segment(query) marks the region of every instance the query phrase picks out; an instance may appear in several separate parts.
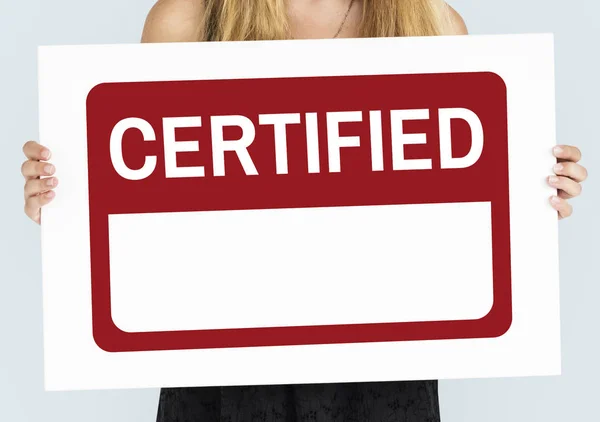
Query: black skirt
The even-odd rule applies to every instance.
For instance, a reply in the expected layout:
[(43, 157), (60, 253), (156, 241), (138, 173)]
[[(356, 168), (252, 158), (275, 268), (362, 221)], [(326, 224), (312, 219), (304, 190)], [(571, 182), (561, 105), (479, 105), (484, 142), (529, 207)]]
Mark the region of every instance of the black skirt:
[(437, 381), (414, 381), (412, 382), (384, 382), (294, 385), (209, 387), (189, 388), (165, 388), (161, 390), (157, 418), (157, 422), (369, 422), (440, 422), (438, 391)]

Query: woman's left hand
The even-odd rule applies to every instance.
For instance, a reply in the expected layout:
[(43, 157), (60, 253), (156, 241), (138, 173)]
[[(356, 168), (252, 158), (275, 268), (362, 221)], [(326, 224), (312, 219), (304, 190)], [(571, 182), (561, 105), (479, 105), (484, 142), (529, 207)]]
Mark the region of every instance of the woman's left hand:
[(587, 169), (578, 163), (581, 159), (581, 152), (577, 147), (564, 145), (560, 145), (553, 149), (554, 156), (558, 159), (558, 163), (554, 167), (555, 176), (548, 176), (548, 184), (552, 187), (558, 189), (558, 195), (550, 198), (551, 205), (557, 210), (559, 219), (569, 217), (573, 211), (573, 206), (567, 201), (570, 199), (580, 195), (582, 190), (581, 184), (587, 177)]

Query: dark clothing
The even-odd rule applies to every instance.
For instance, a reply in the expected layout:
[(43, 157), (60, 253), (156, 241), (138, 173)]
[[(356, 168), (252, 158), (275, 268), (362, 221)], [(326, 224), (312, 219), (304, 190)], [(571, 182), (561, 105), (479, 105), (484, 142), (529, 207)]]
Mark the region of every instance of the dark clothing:
[(206, 387), (192, 388), (165, 388), (161, 389), (157, 422), (414, 422), (440, 422), (437, 381), (414, 381), (412, 382), (385, 382), (295, 385)]

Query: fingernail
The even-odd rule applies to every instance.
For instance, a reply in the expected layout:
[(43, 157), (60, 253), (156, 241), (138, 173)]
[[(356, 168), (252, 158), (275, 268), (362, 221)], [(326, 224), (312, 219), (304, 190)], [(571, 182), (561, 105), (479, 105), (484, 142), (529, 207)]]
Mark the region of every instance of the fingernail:
[(553, 148), (555, 154), (561, 154), (563, 152), (563, 148), (559, 147), (561, 146), (556, 146), (555, 148), (554, 146), (554, 150)]
[(48, 178), (46, 181), (46, 185), (50, 187), (56, 186), (57, 182), (58, 181), (54, 178)]
[(52, 174), (54, 171), (54, 166), (49, 164), (45, 166), (44, 165), (44, 170), (46, 174)]
[(549, 182), (552, 184), (557, 184), (559, 180), (558, 177), (554, 176), (550, 176), (549, 178)]
[(552, 196), (551, 201), (555, 204), (559, 204), (560, 202), (560, 198), (556, 196)]
[(554, 167), (553, 166), (555, 172), (559, 172), (563, 170), (563, 168), (564, 168), (562, 164), (555, 164)]
[(50, 151), (47, 149), (43, 149), (41, 155), (44, 160), (46, 160), (50, 158)]
[(55, 192), (53, 191), (49, 191), (45, 194), (47, 198), (53, 198), (55, 196)]

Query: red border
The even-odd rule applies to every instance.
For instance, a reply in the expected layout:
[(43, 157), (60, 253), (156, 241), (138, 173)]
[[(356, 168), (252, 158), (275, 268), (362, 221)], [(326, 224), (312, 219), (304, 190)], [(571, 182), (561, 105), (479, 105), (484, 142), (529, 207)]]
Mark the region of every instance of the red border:
[[(399, 198), (388, 203), (427, 203), (491, 201), (494, 306), (486, 316), (477, 320), (384, 323), (201, 330), (162, 332), (125, 332), (118, 328), (111, 317), (108, 214), (139, 212), (145, 206), (102, 206), (106, 184), (102, 176), (106, 162), (98, 163), (102, 148), (106, 149), (106, 132), (97, 121), (106, 120), (106, 101), (117, 99), (119, 91), (131, 94), (126, 89), (151, 90), (167, 83), (169, 92), (177, 91), (173, 82), (118, 84), (103, 84), (93, 89), (88, 97), (88, 146), (90, 201), (90, 239), (92, 286), (93, 335), (98, 347), (110, 352), (299, 345), (453, 339), (498, 337), (506, 333), (512, 323), (509, 201), (508, 192), (508, 143), (507, 138), (506, 87), (500, 76), (487, 72), (474, 73), (431, 75), (395, 75), (344, 77), (331, 77), (328, 82), (334, 85), (336, 80), (343, 84), (370, 83), (387, 77), (403, 86), (433, 83), (435, 78), (480, 91), (467, 94), (479, 97), (488, 96), (486, 103), (493, 104), (499, 125), (494, 145), (494, 158), (486, 158), (489, 169), (482, 168), (481, 172), (488, 180), (468, 181), (478, 186), (495, 183), (492, 194), (448, 193), (452, 186), (440, 181), (439, 193), (432, 199), (421, 197), (414, 200)], [(197, 209), (174, 204), (156, 204), (144, 212), (156, 212), (227, 209), (223, 204)], [(253, 85), (260, 83), (272, 84), (274, 80), (191, 81), (187, 84), (245, 83)], [(314, 83), (328, 78), (283, 78), (277, 83)], [(390, 172), (373, 177), (393, 179)], [(127, 203), (124, 193), (120, 204)], [(251, 205), (246, 208), (266, 208)], [(487, 192), (484, 187), (479, 192)], [(379, 204), (374, 200), (371, 205)]]

